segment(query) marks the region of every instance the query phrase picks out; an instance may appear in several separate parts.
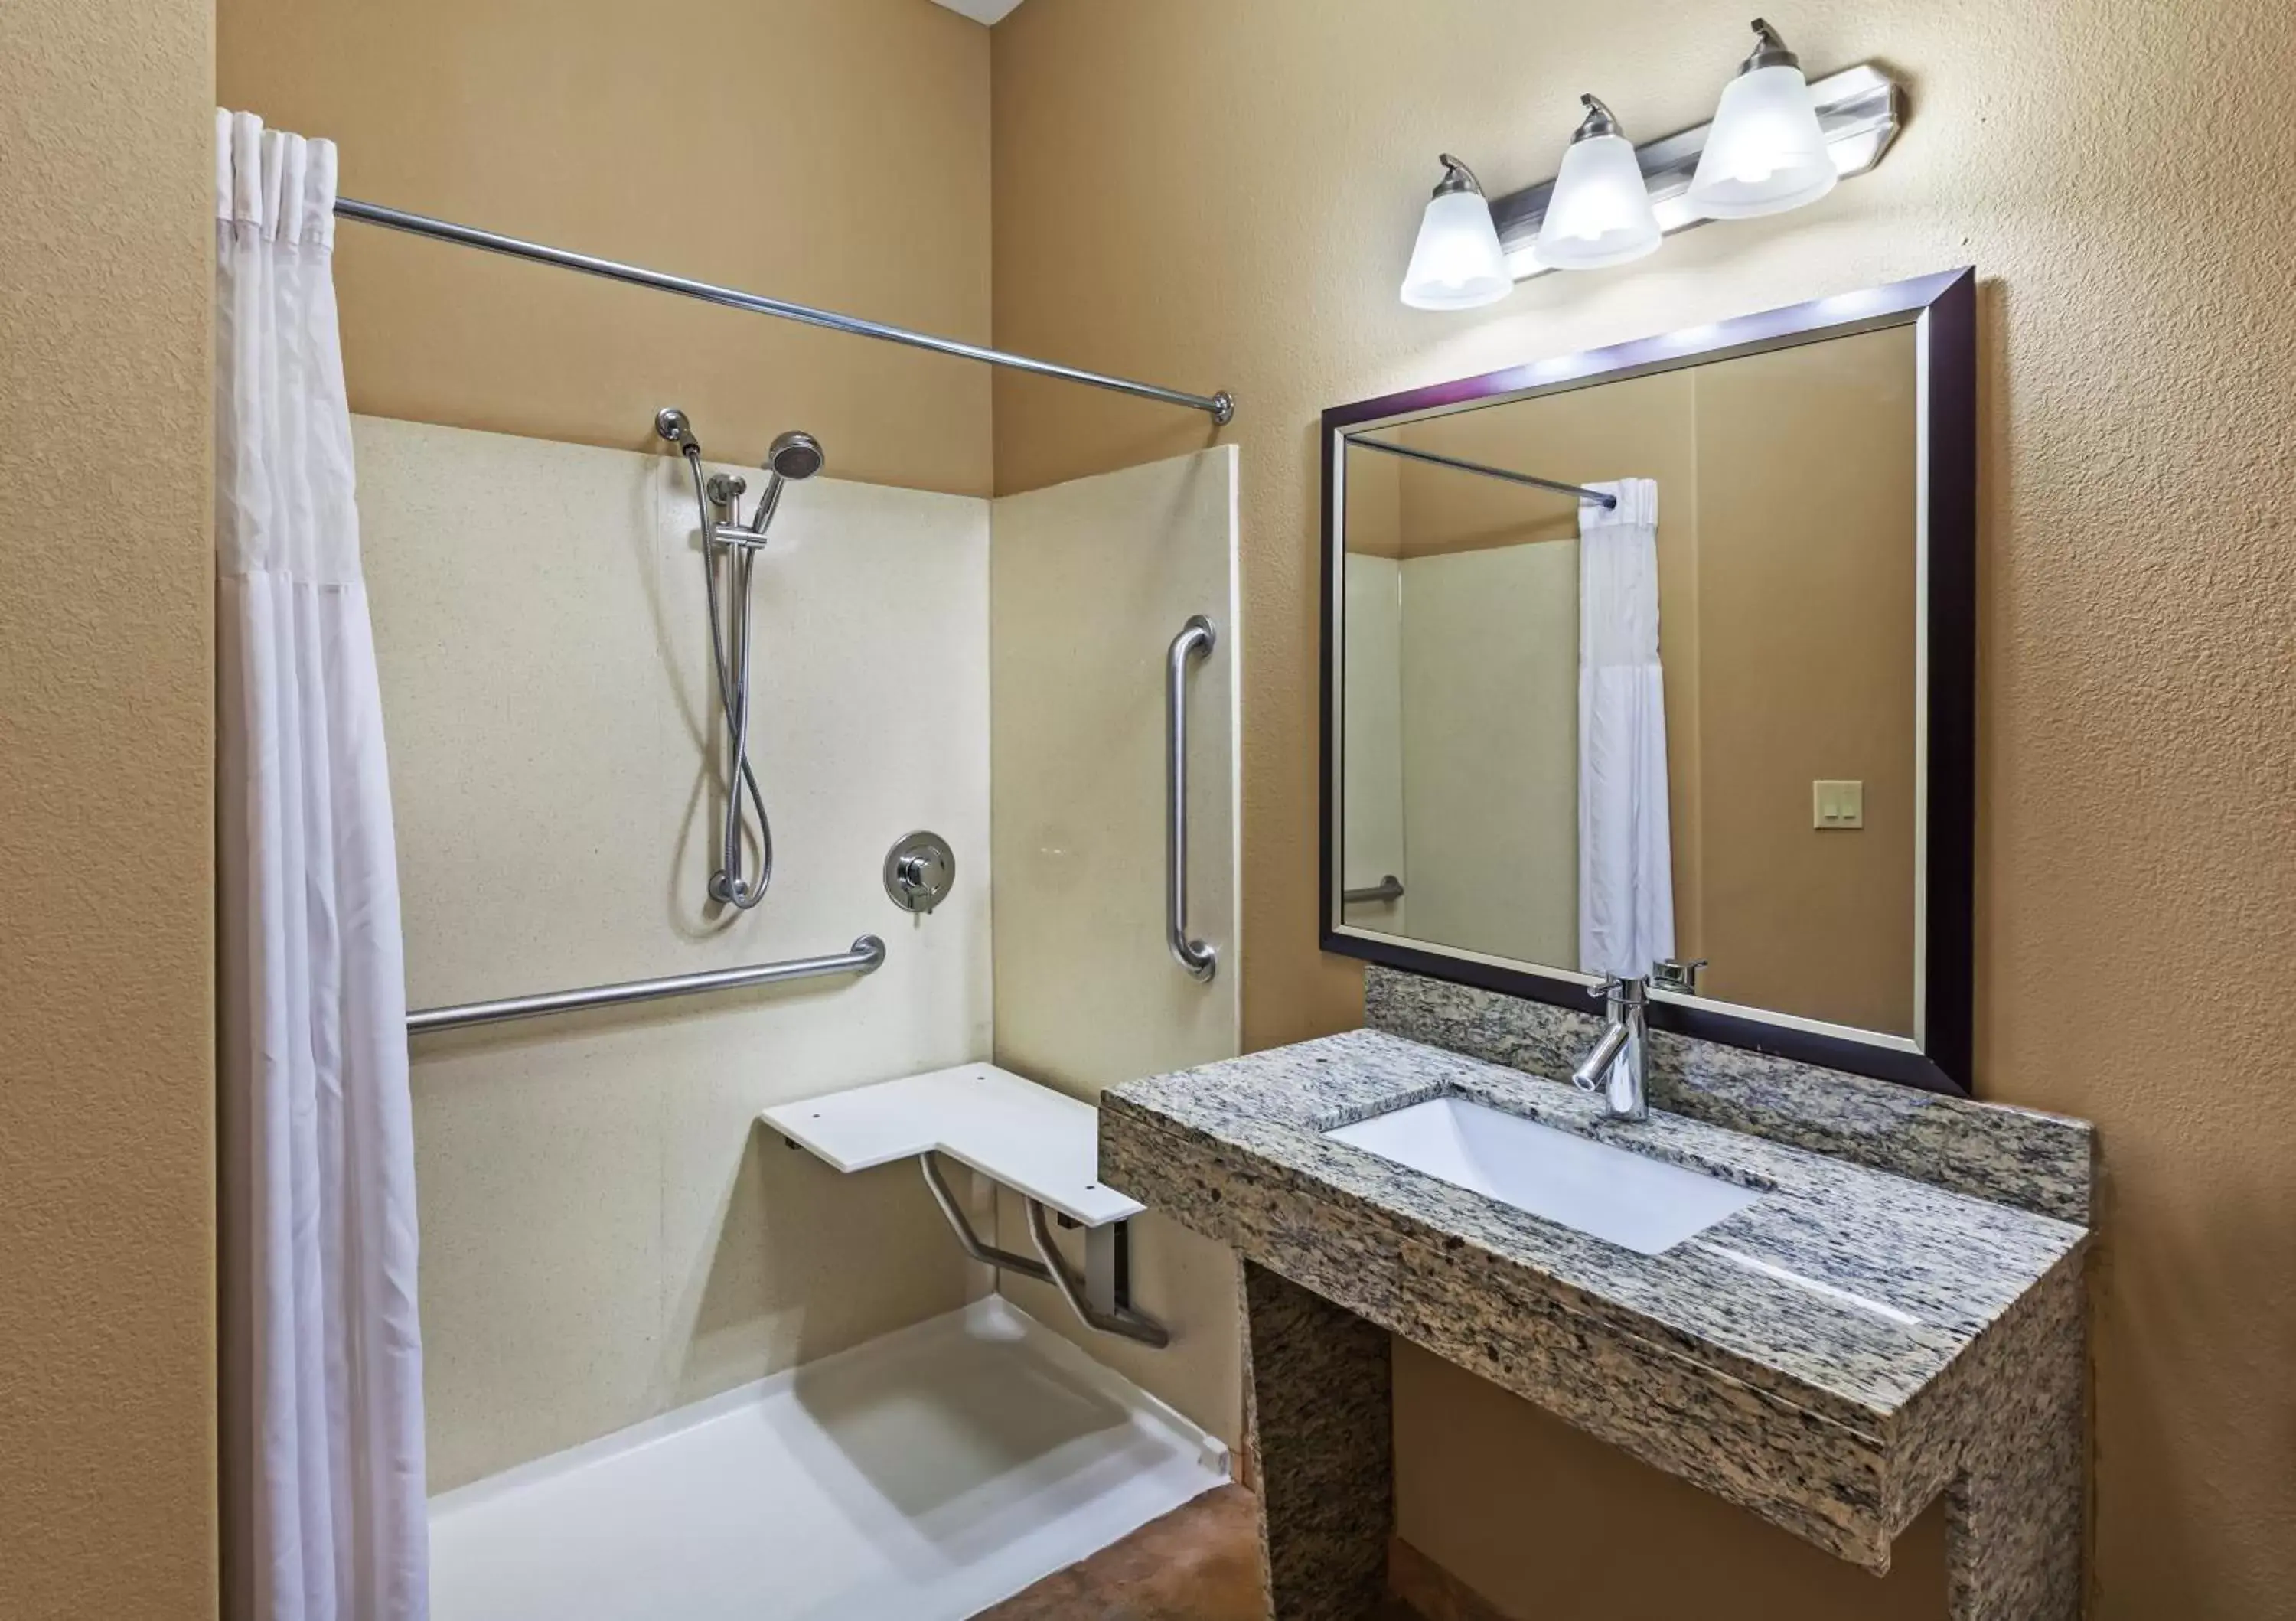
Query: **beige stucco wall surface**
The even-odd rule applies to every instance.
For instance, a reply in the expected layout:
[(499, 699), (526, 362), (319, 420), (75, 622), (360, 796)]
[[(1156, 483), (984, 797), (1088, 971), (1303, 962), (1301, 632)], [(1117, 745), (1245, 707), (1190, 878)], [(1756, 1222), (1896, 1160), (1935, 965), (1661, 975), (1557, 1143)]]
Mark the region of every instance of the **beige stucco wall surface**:
[[(1748, 356), (1696, 371), (1696, 706), (1701, 904), (1694, 955), (1711, 959), (1707, 995), (1868, 1029), (1911, 1035), (1915, 1027), (1917, 504), (1915, 332), (1901, 327)], [(1861, 782), (1865, 820), (1857, 830), (1813, 828), (1811, 783), (1820, 779)]]
[[(1499, 191), (1551, 175), (1583, 89), (1601, 90), (1632, 131), (1651, 136), (1702, 121), (1745, 45), (1745, 12), (1707, 0), (1626, 0), (1598, 7), (1431, 0), (1407, 19), (1370, 0), (1158, 0), (1153, 5), (1034, 0), (994, 31), (996, 341), (1239, 398), (1246, 634), (1243, 916), (1246, 1044), (1262, 1046), (1357, 1022), (1357, 971), (1316, 950), (1316, 413), (1327, 405), (1973, 261), (1983, 274), (1979, 1068), (1984, 1093), (2098, 1120), (2112, 1183), (2097, 1274), (2096, 1617), (2285, 1617), (2296, 1588), (2296, 1098), (2284, 1081), (2296, 1008), (2269, 987), (2225, 989), (2286, 959), (2296, 923), (2296, 492), (2287, 473), (2296, 419), (2296, 246), (2280, 195), (2296, 127), (2267, 115), (2296, 59), (2296, 9), (2273, 0), (2197, 7), (2109, 0), (1813, 0), (1786, 23), (1813, 71), (1881, 59), (1909, 83), (1911, 122), (1884, 166), (1804, 213), (1688, 233), (1636, 267), (1532, 282), (1495, 309), (1445, 317), (1405, 310), (1393, 295), (1439, 150), (1458, 151)], [(1521, 1615), (1538, 1613), (1540, 1554), (1619, 1543), (1664, 1549), (1686, 1523), (1665, 1482), (1603, 1466), (1598, 1447), (1551, 1426), (1521, 1431), (1520, 1450), (1428, 1472), (1412, 1463), (1439, 1432), (1501, 1428), (1505, 1400), (1480, 1385), (1423, 1380), (1399, 1409), (1406, 1533)], [(997, 381), (997, 487), (1009, 492), (1196, 446), (1210, 431), (1201, 418), (1028, 379)], [(1593, 1579), (1588, 1612), (1698, 1600), (1721, 1574), (1696, 1557), (1614, 1560)], [(1732, 1565), (1785, 1621), (1840, 1615), (1833, 1592), (1783, 1552)], [(1467, 1542), (1465, 1502), (1515, 1502), (1511, 1549)], [(1890, 1581), (1939, 1591), (1934, 1543), (1917, 1541)], [(1528, 1480), (1581, 1476), (1586, 1489), (1532, 1499)], [(2227, 116), (2193, 119), (2192, 86)]]
[[(988, 30), (925, 0), (701, 0), (671, 8), (608, 0), (569, 0), (546, 7), (423, 0), (218, 0), (217, 93), (223, 104), (255, 111), (274, 125), (339, 141), (345, 195), (968, 341), (986, 341), (989, 322)], [(337, 272), (350, 405), (360, 413), (630, 449), (650, 448), (656, 407), (684, 405), (712, 456), (755, 464), (778, 430), (800, 425), (822, 437), (838, 478), (985, 495), (990, 477), (990, 386), (983, 366), (347, 223), (339, 234)]]
[(209, 311), (212, 277), (211, 23), (205, 6), (108, 0), (12, 0), (0, 24), (0, 1597), (7, 1617), (198, 1617), (216, 1606), (212, 978)]

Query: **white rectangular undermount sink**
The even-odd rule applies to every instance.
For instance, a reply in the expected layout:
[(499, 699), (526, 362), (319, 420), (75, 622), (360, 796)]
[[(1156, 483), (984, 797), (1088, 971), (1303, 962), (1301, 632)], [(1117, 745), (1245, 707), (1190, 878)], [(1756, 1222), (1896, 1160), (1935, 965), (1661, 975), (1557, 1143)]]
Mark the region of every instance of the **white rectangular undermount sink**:
[(1444, 1096), (1332, 1130), (1325, 1136), (1644, 1255), (1658, 1255), (1758, 1200), (1760, 1191), (1453, 1096)]

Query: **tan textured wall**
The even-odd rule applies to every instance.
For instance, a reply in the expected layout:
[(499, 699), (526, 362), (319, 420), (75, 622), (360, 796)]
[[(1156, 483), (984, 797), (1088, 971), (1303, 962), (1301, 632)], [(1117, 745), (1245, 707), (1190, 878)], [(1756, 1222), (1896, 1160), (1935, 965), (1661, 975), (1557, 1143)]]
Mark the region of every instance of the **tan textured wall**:
[(12, 0), (0, 24), (0, 1616), (193, 1618), (216, 1608), (212, 940), (209, 312), (212, 282), (211, 20), (204, 5), (102, 0)]
[(1406, 463), (1402, 459), (1374, 451), (1356, 448), (1349, 452), (1344, 465), (1347, 550), (1354, 553), (1393, 559), (1402, 556), (1401, 511), (1401, 480)]
[[(1914, 1025), (1915, 843), (1915, 349), (1913, 328), (1900, 327), (1697, 369), (1697, 790), (1701, 930), (1682, 954), (1711, 958), (1708, 995), (1866, 1028), (1910, 1035)], [(1859, 830), (1814, 829), (1810, 785), (1816, 779), (1862, 781), (1866, 815)]]
[[(1398, 1414), (1427, 1418), (1397, 1453), (1397, 1492), (1406, 1505), (1405, 1534), (1420, 1551), (1438, 1550), (1445, 1569), (1472, 1574), (1476, 1590), (1503, 1600), (1503, 1613), (1524, 1621), (1943, 1621), (1944, 1512), (1934, 1505), (1898, 1538), (1893, 1575), (1884, 1582), (1677, 1478), (1652, 1470), (1619, 1450), (1588, 1439), (1528, 1402), (1499, 1397), (1472, 1373), (1414, 1347), (1398, 1342), (1392, 1372)], [(1632, 1516), (1597, 1526), (1595, 1505), (1631, 1505)]]
[[(1459, 151), (1501, 190), (1552, 174), (1580, 89), (1602, 89), (1633, 131), (1657, 134), (1702, 120), (1743, 45), (1745, 13), (1709, 0), (1623, 0), (1600, 7), (1449, 0), (1414, 8), (1407, 28), (1372, 0), (1032, 1), (994, 33), (997, 341), (1241, 397), (1246, 634), (1244, 934), (1246, 1043), (1261, 1046), (1357, 1021), (1357, 970), (1316, 951), (1316, 411), (1335, 402), (1972, 261), (1983, 270), (1980, 1077), (1984, 1093), (2099, 1120), (2114, 1185), (2099, 1285), (2096, 1606), (2102, 1621), (2260, 1621), (2296, 1603), (2296, 1105), (2284, 1077), (2296, 1011), (2267, 987), (2224, 1008), (2224, 977), (2286, 959), (2296, 924), (2296, 569), (2288, 552), (2296, 251), (2279, 193), (2296, 130), (2271, 117), (2191, 119), (2192, 86), (2225, 109), (2270, 107), (2296, 58), (2296, 10), (2277, 0), (2175, 7), (2161, 0), (1813, 0), (1787, 22), (1813, 70), (1882, 58), (1911, 82), (1912, 123), (1884, 166), (1805, 213), (1684, 234), (1640, 267), (1532, 282), (1496, 308), (1447, 318), (1404, 310), (1393, 295), (1439, 147)], [(1530, 1615), (1541, 1596), (1526, 1568), (1438, 1542), (1480, 1494), (1514, 1504), (1521, 1547), (1667, 1546), (1686, 1520), (1661, 1482), (1602, 1467), (1594, 1444), (1540, 1432), (1513, 1455), (1406, 1489), (1402, 1510), (1437, 1555)], [(1018, 377), (998, 381), (998, 488), (1013, 491), (1202, 444), (1202, 419)], [(1474, 1386), (1403, 1410), (1406, 1455), (1437, 1432), (1503, 1424), (1505, 1400)], [(1784, 1553), (1731, 1568), (1788, 1621), (1842, 1613)], [(1687, 1605), (1712, 1590), (1720, 1567), (1698, 1557), (1611, 1563)], [(1935, 1553), (1908, 1550), (1894, 1583), (1939, 1581)], [(1532, 1501), (1521, 1481), (1578, 1473), (1587, 1489)]]
[[(218, 0), (217, 92), (221, 102), (341, 144), (341, 190), (361, 199), (963, 340), (986, 341), (989, 321), (988, 29), (923, 0), (703, 0), (669, 9), (604, 0), (508, 5), (438, 0)], [(351, 407), (359, 413), (626, 448), (649, 448), (655, 408), (684, 405), (711, 455), (755, 464), (776, 430), (794, 423), (822, 436), (840, 478), (985, 495), (990, 476), (990, 382), (980, 364), (701, 304), (353, 224), (339, 235), (338, 281)]]
[[(1693, 530), (1695, 512), (1687, 500), (1667, 501), (1669, 492), (1693, 490), (1698, 471), (1694, 442), (1697, 384), (1706, 367), (1662, 373), (1433, 418), (1382, 433), (1413, 447), (1562, 480), (1583, 482), (1632, 476), (1660, 482), (1661, 544), (1686, 538)], [(1456, 551), (1578, 539), (1578, 503), (1574, 498), (1424, 463), (1401, 463), (1402, 555), (1414, 557)], [(1661, 553), (1662, 576), (1674, 560), (1670, 553)]]

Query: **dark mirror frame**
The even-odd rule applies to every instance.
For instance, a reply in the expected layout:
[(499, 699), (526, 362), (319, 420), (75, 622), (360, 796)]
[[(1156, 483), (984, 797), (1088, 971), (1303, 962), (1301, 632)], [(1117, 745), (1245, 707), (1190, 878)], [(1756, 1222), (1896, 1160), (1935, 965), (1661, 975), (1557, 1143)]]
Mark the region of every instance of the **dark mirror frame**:
[(1519, 966), (1372, 933), (1344, 931), (1338, 911), (1341, 817), (1337, 730), (1342, 675), (1340, 659), (1346, 437), (1352, 430), (1553, 393), (1892, 326), (1916, 327), (1924, 595), (1923, 856), (1918, 1038), (1833, 1034), (1654, 991), (1648, 1011), (1651, 1025), (1692, 1036), (1956, 1095), (1972, 1096), (1977, 447), (1976, 271), (1967, 267), (1332, 408), (1323, 413), (1320, 939), (1323, 950), (1458, 983), (1588, 1011), (1592, 977)]

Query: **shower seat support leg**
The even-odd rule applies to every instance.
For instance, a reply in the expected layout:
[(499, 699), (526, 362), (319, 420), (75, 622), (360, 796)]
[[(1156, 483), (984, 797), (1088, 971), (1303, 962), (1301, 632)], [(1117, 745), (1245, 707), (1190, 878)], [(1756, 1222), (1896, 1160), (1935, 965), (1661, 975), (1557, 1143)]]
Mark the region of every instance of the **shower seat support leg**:
[(1135, 1307), (1130, 1302), (1128, 1223), (1116, 1222), (1086, 1230), (1085, 1277), (1078, 1279), (1054, 1243), (1046, 1207), (1034, 1199), (1027, 1199), (1028, 1225), (1037, 1258), (1032, 1259), (984, 1241), (977, 1233), (930, 1152), (917, 1156), (922, 1175), (964, 1254), (975, 1262), (1052, 1285), (1088, 1329), (1159, 1347), (1169, 1344), (1168, 1330)]

